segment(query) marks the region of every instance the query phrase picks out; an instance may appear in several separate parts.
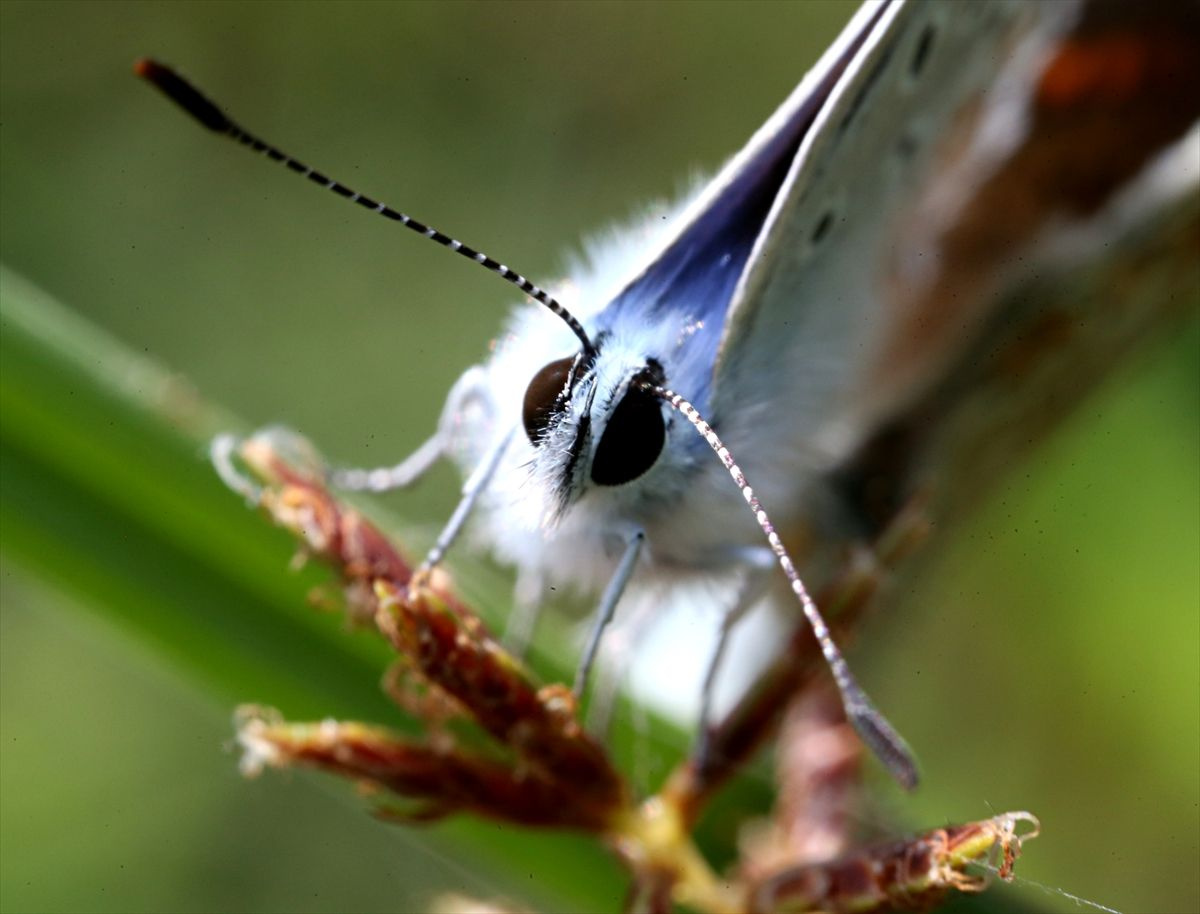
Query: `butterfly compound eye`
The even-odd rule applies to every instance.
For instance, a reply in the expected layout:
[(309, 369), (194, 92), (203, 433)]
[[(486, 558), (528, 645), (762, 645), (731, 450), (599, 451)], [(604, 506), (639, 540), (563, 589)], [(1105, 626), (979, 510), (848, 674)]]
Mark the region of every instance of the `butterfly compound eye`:
[(545, 431), (565, 392), (575, 358), (572, 356), (551, 362), (538, 371), (528, 385), (523, 402), (523, 424), (530, 442), (536, 446), (540, 443)]
[(634, 386), (629, 388), (611, 415), (596, 449), (591, 469), (591, 480), (598, 485), (613, 486), (624, 484), (641, 476), (655, 463), (665, 444), (665, 423), (661, 402), (657, 397), (641, 387)]

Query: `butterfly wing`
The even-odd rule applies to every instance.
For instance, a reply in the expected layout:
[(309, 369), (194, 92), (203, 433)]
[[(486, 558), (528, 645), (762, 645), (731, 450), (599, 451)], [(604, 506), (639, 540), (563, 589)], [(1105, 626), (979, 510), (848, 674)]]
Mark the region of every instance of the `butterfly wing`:
[[(949, 129), (959, 111), (978, 97), (1003, 63), (1004, 40), (1021, 9), (1008, 3), (894, 3), (877, 21), (800, 146), (759, 235), (751, 260), (734, 294), (715, 367), (713, 413), (735, 440), (744, 437), (742, 426), (758, 425), (765, 415), (786, 415), (809, 452), (815, 445), (812, 437), (837, 415), (844, 426), (852, 387), (878, 342), (885, 307), (883, 273), (896, 255), (885, 247), (893, 241), (893, 226), (909, 195), (929, 165), (931, 145)], [(833, 460), (844, 449), (836, 442), (822, 442)]]
[[(1182, 223), (1170, 222), (1178, 281), (1185, 285), (1188, 213), (1195, 210), (1195, 124), (1196, 28), (1174, 20), (1195, 14), (1169, 10), (1158, 19), (1115, 3), (893, 3), (877, 17), (802, 141), (733, 294), (714, 372), (711, 412), (761, 490), (799, 510), (805, 465), (822, 478), (848, 482), (860, 518), (881, 527), (911, 487), (913, 455), (950, 444), (949, 425), (962, 433), (965, 403), (974, 407), (969, 440), (985, 443), (1040, 409), (1039, 422), (1047, 425), (1111, 358), (1189, 296), (1160, 293), (1152, 302), (1129, 286), (1123, 307), (1102, 296), (1055, 296), (1044, 280), (1114, 246), (1142, 220), (1181, 210)], [(1154, 186), (1133, 194), (1129, 187), (1161, 158), (1170, 175), (1145, 178)], [(997, 447), (990, 460), (1002, 465), (1011, 454)], [(1021, 368), (1037, 364), (1039, 379), (1032, 383)], [(1146, 237), (1134, 233), (1131, 243), (1147, 251)], [(1044, 408), (1047, 397), (1062, 404), (1052, 415)], [(1033, 435), (1010, 434), (1013, 445)]]

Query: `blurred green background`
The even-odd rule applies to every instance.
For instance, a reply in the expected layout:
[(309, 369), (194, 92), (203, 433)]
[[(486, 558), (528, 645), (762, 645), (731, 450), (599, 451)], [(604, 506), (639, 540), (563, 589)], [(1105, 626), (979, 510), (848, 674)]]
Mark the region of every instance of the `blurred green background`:
[[(0, 225), (4, 262), (125, 343), (169, 367), (250, 426), (278, 420), (309, 433), (333, 457), (365, 464), (405, 454), (432, 429), (445, 392), (464, 368), (480, 359), (513, 297), (495, 281), (203, 133), (130, 75), (133, 58), (150, 53), (185, 70), (249, 127), (324, 170), (496, 255), (537, 279), (558, 276), (581, 238), (674, 192), (734, 151), (782, 98), (851, 12), (848, 4), (449, 4), (19, 3), (0, 4)], [(881, 789), (881, 805), (916, 828), (1026, 807), (1046, 826), (1017, 872), (1125, 911), (1200, 910), (1200, 531), (1196, 324), (1132, 362), (999, 489), (947, 554), (936, 557), (895, 618), (874, 620), (857, 645), (855, 669), (920, 753), (926, 783), (912, 799)], [(601, 895), (561, 896), (547, 888), (546, 872), (590, 860), (576, 839), (526, 837), (463, 823), (419, 833), (375, 823), (346, 785), (304, 776), (241, 780), (227, 748), (233, 700), (283, 701), (277, 693), (229, 695), (206, 686), (203, 649), (189, 656), (162, 649), (89, 599), (73, 569), (56, 569), (53, 540), (31, 561), (28, 549), (4, 549), (1, 599), (0, 908), (6, 911), (419, 910), (436, 890), (507, 896), (550, 908), (601, 897), (615, 911), (624, 888), (608, 868), (590, 873)], [(435, 526), (454, 504), (455, 476), (441, 468), (423, 486), (388, 501), (415, 526)], [(139, 548), (66, 511), (60, 534), (138, 563)], [(999, 890), (1031, 911), (1075, 911), (1072, 902), (1028, 886)], [(338, 706), (284, 706), (295, 717), (341, 712), (375, 684), (365, 676)], [(336, 647), (373, 672), (382, 655), (346, 637)], [(504, 844), (527, 864), (495, 864), (479, 844)], [(26, 513), (40, 508), (9, 499), (5, 541)], [(300, 607), (306, 578), (270, 583)], [(264, 563), (283, 574), (289, 546), (279, 537)], [(228, 498), (229, 547), (241, 536), (241, 507)], [(196, 455), (197, 498), (216, 490)], [(197, 612), (220, 601), (220, 591), (196, 593)], [(342, 640), (336, 618), (315, 623)]]

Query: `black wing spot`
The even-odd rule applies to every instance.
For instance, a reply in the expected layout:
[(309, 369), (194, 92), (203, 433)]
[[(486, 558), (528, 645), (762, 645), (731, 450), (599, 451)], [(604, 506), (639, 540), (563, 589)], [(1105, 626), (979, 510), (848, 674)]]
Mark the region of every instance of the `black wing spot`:
[(910, 75), (915, 78), (921, 75), (929, 58), (936, 36), (937, 30), (934, 25), (928, 23), (922, 31), (918, 39), (910, 64)]
[(845, 132), (857, 116), (865, 101), (875, 88), (880, 78), (890, 64), (896, 47), (895, 42), (879, 51), (878, 58), (872, 68), (864, 77), (857, 92), (851, 101), (836, 130), (839, 135)]
[(833, 220), (833, 213), (827, 210), (818, 220), (811, 234), (811, 244), (815, 246), (820, 244), (827, 235), (832, 226)]

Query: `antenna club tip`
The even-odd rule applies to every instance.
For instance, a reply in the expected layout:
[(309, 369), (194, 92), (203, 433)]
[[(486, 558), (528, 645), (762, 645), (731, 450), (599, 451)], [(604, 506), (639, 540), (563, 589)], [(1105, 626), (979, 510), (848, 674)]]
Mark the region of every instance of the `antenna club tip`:
[(903, 790), (910, 793), (916, 790), (920, 783), (920, 775), (915, 758), (908, 754), (902, 754), (892, 758), (884, 758), (883, 762), (886, 769)]
[(149, 57), (140, 57), (133, 63), (133, 71), (136, 76), (153, 82), (162, 75), (164, 71), (169, 71), (169, 69), (154, 59)]
[(920, 777), (916, 759), (906, 742), (874, 707), (860, 697), (858, 701), (852, 700), (846, 705), (847, 718), (869, 750), (882, 762), (885, 768), (906, 792), (911, 792), (919, 785)]
[(150, 83), (187, 112), (204, 126), (218, 132), (229, 132), (234, 126), (216, 105), (185, 79), (168, 66), (148, 57), (142, 57), (135, 61), (133, 67), (134, 74)]

